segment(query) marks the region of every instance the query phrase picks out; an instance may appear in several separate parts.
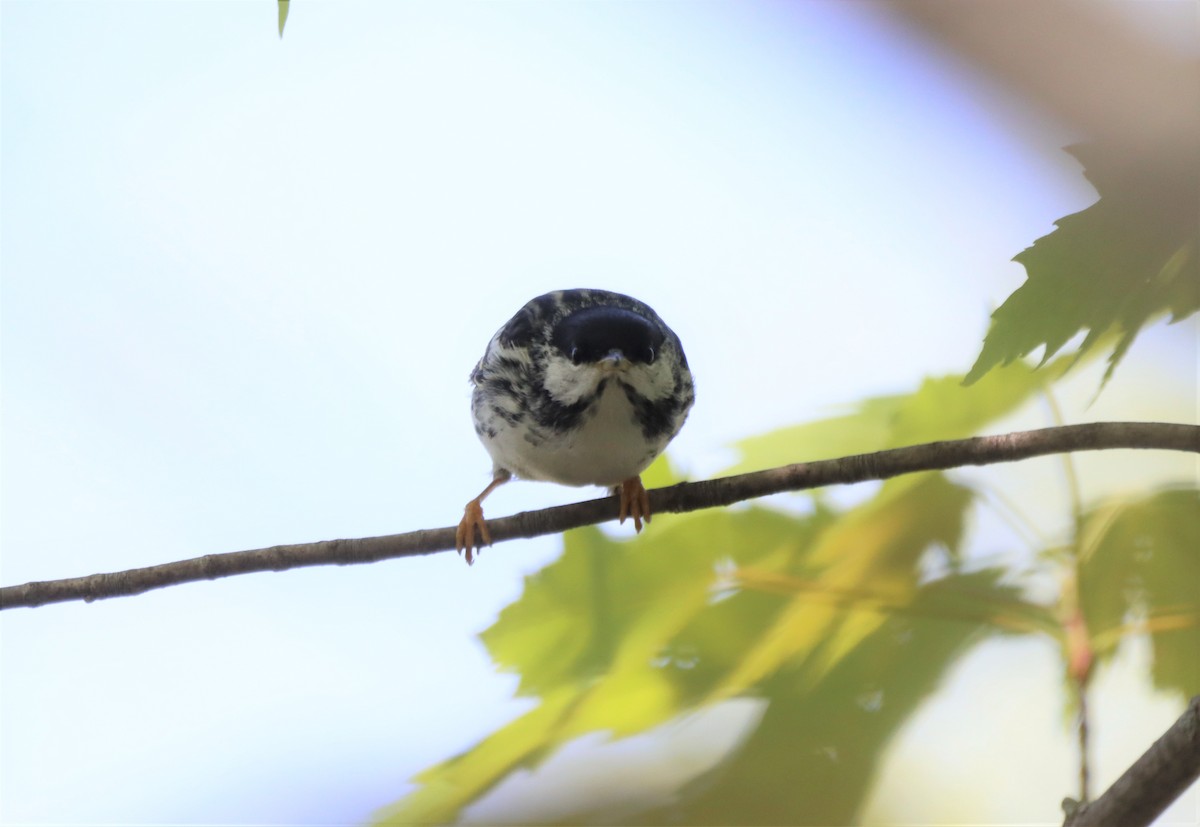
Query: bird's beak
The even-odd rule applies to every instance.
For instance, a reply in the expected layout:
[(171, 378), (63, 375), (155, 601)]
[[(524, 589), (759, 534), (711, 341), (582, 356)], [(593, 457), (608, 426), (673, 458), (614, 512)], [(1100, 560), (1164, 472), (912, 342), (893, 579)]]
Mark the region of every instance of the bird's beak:
[(601, 369), (607, 372), (614, 372), (623, 368), (628, 362), (622, 351), (618, 349), (614, 349), (599, 360), (599, 365)]

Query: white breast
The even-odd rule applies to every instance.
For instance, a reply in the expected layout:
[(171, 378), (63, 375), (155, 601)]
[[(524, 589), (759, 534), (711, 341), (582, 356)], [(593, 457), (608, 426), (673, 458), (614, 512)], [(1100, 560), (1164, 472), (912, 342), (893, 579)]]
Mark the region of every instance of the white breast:
[(666, 444), (648, 443), (635, 419), (633, 408), (616, 381), (608, 383), (600, 398), (588, 412), (581, 426), (565, 434), (550, 434), (539, 444), (529, 441), (530, 430), (522, 425), (502, 428), (493, 439), (484, 438), (484, 443), (497, 467), (506, 469), (525, 479), (550, 481), (573, 486), (591, 485), (614, 486), (644, 470)]

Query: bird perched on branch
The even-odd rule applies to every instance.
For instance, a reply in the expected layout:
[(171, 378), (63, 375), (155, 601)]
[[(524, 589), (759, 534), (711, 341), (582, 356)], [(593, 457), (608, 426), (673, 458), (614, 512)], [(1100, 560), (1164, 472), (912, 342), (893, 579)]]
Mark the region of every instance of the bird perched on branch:
[(470, 377), (473, 384), (472, 411), (476, 432), (493, 460), (493, 481), (467, 505), (456, 533), (456, 547), (471, 564), (476, 549), (492, 540), (480, 505), (487, 495), (514, 476), (575, 486), (602, 485), (620, 497), (619, 520), (632, 516), (637, 532), (650, 518), (649, 499), (639, 477), (679, 431), (694, 401), (693, 381), (679, 338), (648, 305), (628, 296), (598, 289), (574, 289), (547, 293), (528, 302), (496, 333)]

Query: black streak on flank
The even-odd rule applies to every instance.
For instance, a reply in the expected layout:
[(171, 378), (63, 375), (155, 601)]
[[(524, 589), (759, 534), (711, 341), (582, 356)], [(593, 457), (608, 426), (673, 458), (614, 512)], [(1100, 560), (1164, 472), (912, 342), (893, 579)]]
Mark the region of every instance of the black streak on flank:
[(597, 400), (603, 386), (598, 389), (596, 395), (578, 401), (569, 405), (557, 402), (542, 385), (536, 389), (537, 396), (532, 411), (534, 420), (538, 426), (556, 432), (571, 431), (579, 425), (585, 413)]
[(622, 388), (633, 408), (635, 416), (646, 439), (657, 440), (666, 435), (672, 436), (680, 423), (677, 418), (686, 400), (680, 398), (668, 397), (658, 402), (654, 402), (639, 394), (631, 387), (623, 384)]

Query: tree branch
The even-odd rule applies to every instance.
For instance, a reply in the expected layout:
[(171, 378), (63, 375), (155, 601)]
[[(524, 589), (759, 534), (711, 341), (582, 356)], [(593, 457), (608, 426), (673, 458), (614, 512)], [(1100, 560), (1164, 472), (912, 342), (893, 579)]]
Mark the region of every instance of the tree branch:
[(1195, 696), (1178, 720), (1095, 801), (1082, 804), (1069, 800), (1063, 802), (1068, 814), (1063, 827), (1100, 827), (1104, 825), (1121, 825), (1125, 827), (1144, 827), (1152, 822), (1200, 776), (1200, 696)]
[[(649, 494), (653, 514), (677, 513), (722, 506), (775, 493), (889, 478), (907, 473), (1014, 461), (1054, 453), (1121, 448), (1178, 450), (1200, 453), (1200, 426), (1163, 423), (1129, 423), (1114, 422), (1063, 426), (992, 436), (933, 443), (830, 460), (790, 465), (763, 471), (657, 489)], [(76, 600), (93, 600), (132, 595), (177, 584), (250, 573), (329, 564), (348, 565), (444, 551), (454, 549), (454, 526), (386, 536), (324, 541), (210, 555), (137, 569), (0, 588), (0, 610)], [(617, 518), (617, 498), (608, 497), (487, 521), (494, 542), (552, 534)]]

